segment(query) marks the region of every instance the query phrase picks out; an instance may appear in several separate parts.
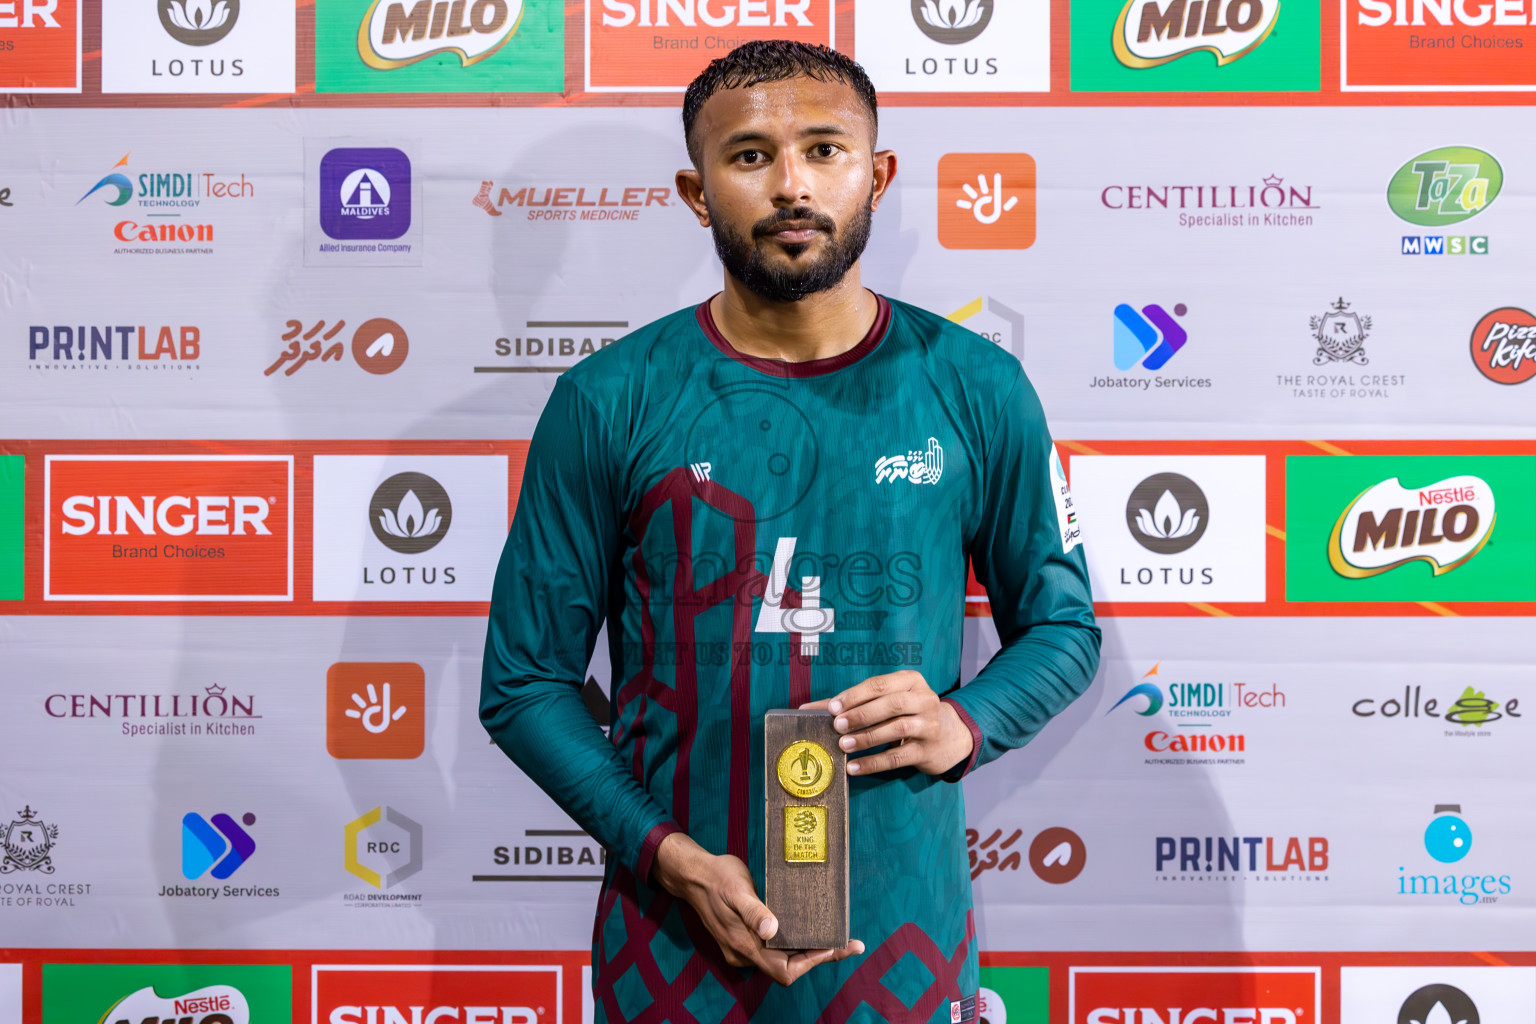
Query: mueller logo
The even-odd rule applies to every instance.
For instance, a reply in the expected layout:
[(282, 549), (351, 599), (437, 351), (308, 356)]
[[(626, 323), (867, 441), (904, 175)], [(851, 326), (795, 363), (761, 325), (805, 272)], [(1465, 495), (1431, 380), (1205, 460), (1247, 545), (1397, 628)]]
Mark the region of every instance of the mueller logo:
[(1334, 525), (1328, 545), (1329, 563), (1338, 574), (1353, 580), (1375, 576), (1414, 561), (1427, 563), (1435, 577), (1451, 571), (1474, 557), (1489, 540), (1495, 524), (1495, 497), (1487, 481), (1472, 475), (1453, 476), (1422, 488), (1404, 488), (1396, 476), (1368, 488), (1347, 506)]
[(1486, 314), (1474, 328), (1471, 338), (1471, 356), (1474, 364), (1485, 377), (1497, 383), (1509, 385), (1523, 383), (1536, 374), (1536, 316), (1519, 307), (1504, 307)]
[(103, 369), (114, 367), (144, 370), (165, 369), (196, 369), (200, 358), (202, 337), (200, 328), (192, 325), (31, 325), (28, 329), (29, 364), (38, 369)]
[(291, 600), (292, 555), (291, 528), (292, 461), (290, 456), (56, 456), (46, 457), (44, 591), (47, 600)]
[(238, 989), (228, 985), (213, 985), (191, 991), (177, 997), (162, 996), (152, 987), (143, 988), (115, 1003), (101, 1018), (102, 1024), (135, 1024), (161, 1021), (180, 1024), (251, 1024), (251, 1015), (247, 999)]
[(1172, 316), (1162, 305), (1152, 304), (1142, 307), (1140, 314), (1132, 306), (1121, 303), (1114, 308), (1113, 356), (1115, 367), (1124, 373), (1139, 365), (1150, 371), (1159, 371), (1186, 343), (1189, 335), (1173, 318), (1187, 314), (1187, 306), (1181, 302), (1173, 307)]
[(1119, 14), (1113, 32), (1113, 50), (1120, 63), (1132, 68), (1152, 68), (1201, 51), (1211, 53), (1220, 67), (1251, 52), (1267, 39), (1279, 16), (1280, 0), (1128, 0)]
[(491, 56), (514, 36), (523, 14), (523, 0), (375, 0), (362, 19), (357, 38), (358, 53), (367, 66), (384, 71), (406, 66), (438, 54), (456, 54), (462, 67), (475, 64)]
[(389, 1024), (408, 1021), (412, 1024), (553, 1024), (558, 1019), (564, 968), (556, 965), (350, 965), (318, 965), (314, 966), (312, 1024)]
[(472, 202), (489, 216), (500, 217), (505, 206), (524, 208), (527, 221), (582, 221), (605, 222), (638, 220), (641, 210), (656, 206), (671, 206), (672, 190), (667, 187), (632, 186), (546, 186), (530, 185), (497, 187), (493, 180), (483, 180)]
[(1321, 969), (1316, 967), (1072, 967), (1070, 973), (1069, 1024), (1320, 1024)]

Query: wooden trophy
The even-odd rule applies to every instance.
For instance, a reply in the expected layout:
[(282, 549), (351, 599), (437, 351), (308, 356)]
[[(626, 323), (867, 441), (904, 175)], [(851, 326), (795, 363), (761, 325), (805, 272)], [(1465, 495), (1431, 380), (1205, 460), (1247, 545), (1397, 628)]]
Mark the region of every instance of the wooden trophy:
[(776, 710), (767, 712), (764, 725), (766, 815), (765, 822), (765, 904), (780, 922), (778, 932), (765, 944), (772, 949), (807, 949), (840, 948), (849, 943), (848, 795), (845, 754), (838, 745), (841, 736), (833, 729), (833, 716), (826, 711)]

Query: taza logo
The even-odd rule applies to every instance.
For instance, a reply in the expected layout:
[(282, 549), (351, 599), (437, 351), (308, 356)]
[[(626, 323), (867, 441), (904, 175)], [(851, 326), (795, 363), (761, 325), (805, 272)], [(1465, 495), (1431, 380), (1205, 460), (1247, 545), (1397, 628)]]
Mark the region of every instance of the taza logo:
[(1126, 521), (1132, 535), (1143, 548), (1158, 554), (1178, 554), (1194, 546), (1204, 534), (1209, 520), (1209, 504), (1204, 493), (1192, 479), (1177, 473), (1161, 473), (1145, 478), (1132, 492), (1126, 504)]
[(1460, 474), (1421, 488), (1404, 488), (1396, 476), (1366, 489), (1346, 507), (1334, 525), (1328, 546), (1329, 562), (1337, 573), (1353, 580), (1375, 576), (1416, 560), (1427, 563), (1435, 576), (1447, 573), (1473, 558), (1489, 540), (1495, 524), (1495, 497), (1490, 485), (1480, 477)]
[(59, 830), (57, 826), (38, 819), (28, 804), (9, 824), (0, 827), (0, 850), (4, 850), (0, 863), (0, 874), (8, 874), (17, 871), (37, 871), (50, 875), (56, 870), (51, 860), (52, 849), (58, 838)]
[(1340, 297), (1324, 315), (1311, 317), (1308, 322), (1319, 349), (1313, 359), (1314, 365), (1322, 366), (1334, 362), (1349, 362), (1363, 366), (1369, 363), (1363, 345), (1372, 326), (1372, 318), (1349, 311), (1349, 304)]
[(489, 58), (515, 35), (523, 13), (523, 0), (374, 0), (358, 29), (357, 46), (360, 57), (371, 68), (386, 70), (407, 66), (437, 54), (454, 54), (465, 67)]
[(436, 480), (422, 473), (406, 472), (393, 475), (380, 484), (372, 496), (369, 507), (369, 520), (375, 537), (389, 549), (402, 554), (419, 554), (432, 549), (446, 536), (452, 521), (452, 506), (447, 492)]
[(978, 37), (988, 26), (992, 17), (995, 0), (911, 0), (912, 17), (917, 26), (928, 38), (940, 43), (950, 45), (966, 43)]
[(1166, 4), (1153, 0), (1126, 0), (1113, 30), (1113, 51), (1121, 63), (1132, 68), (1151, 68), (1200, 51), (1211, 53), (1220, 67), (1253, 51), (1268, 37), (1279, 15), (1280, 0), (1167, 0)]
[(1387, 201), (1393, 212), (1401, 219), (1414, 224), (1433, 227), (1454, 225), (1475, 216), (1493, 203), (1501, 191), (1503, 182), (1502, 168), (1496, 159), (1485, 151), (1468, 147), (1447, 147), (1429, 151), (1411, 159), (1397, 171), (1388, 184)]
[(1471, 338), (1471, 357), (1480, 372), (1489, 379), (1501, 384), (1521, 384), (1536, 374), (1536, 316), (1519, 307), (1504, 307), (1486, 314), (1474, 328)]
[(179, 42), (193, 46), (206, 46), (223, 39), (235, 27), (240, 11), (240, 0), (158, 0), (159, 18), (166, 32)]

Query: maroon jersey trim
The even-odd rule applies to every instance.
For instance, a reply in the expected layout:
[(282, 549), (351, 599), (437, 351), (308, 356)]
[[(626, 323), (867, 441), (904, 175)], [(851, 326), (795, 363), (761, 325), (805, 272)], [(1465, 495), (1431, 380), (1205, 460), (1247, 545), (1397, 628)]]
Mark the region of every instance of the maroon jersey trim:
[(682, 831), (681, 827), (672, 821), (665, 821), (653, 827), (643, 841), (636, 868), (637, 877), (648, 884), (651, 868), (660, 843), (670, 834)]
[(958, 766), (945, 773), (944, 778), (950, 781), (958, 781), (973, 770), (980, 752), (983, 740), (980, 729), (972, 717), (959, 702), (949, 696), (941, 700), (955, 709), (962, 722), (970, 732), (973, 740), (973, 750), (970, 756), (963, 764), (963, 768)]
[(696, 318), (707, 339), (725, 355), (754, 369), (773, 376), (793, 378), (803, 378), (823, 375), (851, 365), (873, 352), (879, 346), (888, 330), (891, 318), (891, 306), (884, 297), (876, 294), (878, 309), (876, 319), (863, 339), (852, 348), (836, 356), (800, 362), (767, 359), (741, 353), (719, 332), (710, 310), (712, 300), (707, 300), (696, 307)]

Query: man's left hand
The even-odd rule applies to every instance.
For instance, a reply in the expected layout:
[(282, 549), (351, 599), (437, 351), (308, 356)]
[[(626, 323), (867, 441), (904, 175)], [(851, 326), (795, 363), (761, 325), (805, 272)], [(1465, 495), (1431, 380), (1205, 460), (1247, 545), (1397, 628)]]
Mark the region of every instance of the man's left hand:
[(874, 676), (831, 698), (802, 705), (802, 709), (829, 710), (834, 716), (834, 729), (843, 736), (839, 746), (848, 753), (890, 743), (888, 750), (849, 761), (847, 770), (850, 775), (865, 775), (911, 766), (928, 775), (944, 774), (972, 755), (973, 737), (952, 705), (942, 702), (919, 671), (904, 670), (892, 673)]

